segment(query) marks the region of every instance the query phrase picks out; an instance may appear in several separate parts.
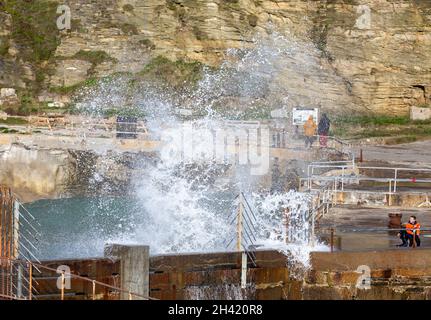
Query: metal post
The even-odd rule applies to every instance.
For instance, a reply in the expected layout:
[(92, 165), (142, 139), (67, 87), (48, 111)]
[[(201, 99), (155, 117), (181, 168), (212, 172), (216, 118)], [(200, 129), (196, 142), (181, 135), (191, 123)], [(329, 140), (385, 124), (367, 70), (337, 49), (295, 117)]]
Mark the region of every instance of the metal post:
[(33, 281), (33, 269), (32, 264), (33, 263), (29, 262), (29, 294), (28, 292), (29, 296), (29, 300), (32, 300)]
[(391, 193), (392, 189), (391, 180), (389, 180), (389, 195), (388, 202), (388, 206), (391, 206), (392, 200), (392, 191)]
[(395, 169), (394, 182), (394, 193), (396, 193), (397, 187), (397, 177), (398, 169)]
[(342, 191), (344, 191), (344, 172), (345, 168), (343, 165), (342, 170), (342, 182), (341, 180), (342, 187)]
[(23, 294), (22, 295), (23, 281), (23, 273), (22, 266), (20, 262), (18, 262), (17, 269), (17, 284), (16, 288), (17, 292), (16, 294), (18, 299), (22, 298)]
[(314, 211), (312, 211), (312, 218), (311, 216), (312, 220), (311, 233), (311, 246), (314, 247), (315, 241), (315, 217), (316, 215)]
[(19, 257), (19, 219), (20, 215), (19, 208), (20, 204), (16, 199), (14, 202), (14, 217), (13, 236), (13, 254), (12, 258), (14, 259), (18, 259)]
[(336, 206), (337, 202), (337, 180), (335, 177), (334, 182), (334, 203)]
[(330, 241), (330, 249), (331, 251), (329, 252), (333, 253), (334, 249), (334, 228), (331, 228)]
[(96, 300), (96, 283), (93, 279), (92, 284), (92, 300)]
[(241, 242), (242, 244), (242, 231), (243, 225), (242, 221), (243, 211), (243, 200), (242, 191), (239, 196), (238, 216), (237, 219), (237, 250), (238, 252), (242, 251)]
[(242, 252), (242, 257), (241, 274), (241, 288), (244, 289), (246, 288), (247, 282), (247, 254), (246, 252)]
[(64, 296), (65, 284), (65, 275), (64, 271), (62, 271), (61, 278), (61, 300), (64, 300)]
[(132, 294), (129, 292), (129, 300), (133, 300)]
[(287, 208), (285, 208), (284, 215), (284, 219), (285, 241), (286, 245), (289, 241), (289, 236), (288, 238), (289, 230), (289, 209)]

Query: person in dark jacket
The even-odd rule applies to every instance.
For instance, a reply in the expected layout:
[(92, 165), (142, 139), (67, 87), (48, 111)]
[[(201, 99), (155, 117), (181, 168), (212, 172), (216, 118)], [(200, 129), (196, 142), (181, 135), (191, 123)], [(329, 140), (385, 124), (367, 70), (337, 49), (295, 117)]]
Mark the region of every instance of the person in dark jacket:
[(327, 137), (329, 133), (330, 125), (330, 120), (326, 114), (327, 113), (324, 113), (321, 118), (318, 125), (318, 131), (320, 146), (323, 147), (327, 147)]

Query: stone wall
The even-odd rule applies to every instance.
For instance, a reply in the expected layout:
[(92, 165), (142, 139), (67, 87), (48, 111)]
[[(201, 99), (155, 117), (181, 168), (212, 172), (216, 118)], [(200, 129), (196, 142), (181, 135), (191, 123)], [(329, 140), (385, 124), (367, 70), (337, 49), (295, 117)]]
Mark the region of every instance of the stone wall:
[[(247, 279), (249, 286), (247, 290), (241, 290), (241, 254), (229, 252), (220, 253), (180, 254), (150, 257), (150, 296), (161, 300), (186, 299), (206, 299), (311, 300), (319, 299), (334, 300), (368, 299), (389, 300), (431, 300), (431, 286), (430, 249), (399, 249), (394, 250), (363, 252), (312, 252), (311, 257), (311, 270), (305, 273), (303, 278), (292, 278), (292, 271), (287, 265), (287, 257), (277, 251), (257, 251), (257, 266), (249, 265)], [(104, 279), (104, 282), (112, 283), (112, 277), (118, 277), (118, 264), (104, 259), (90, 260), (48, 261), (42, 263), (54, 268), (59, 265), (69, 265), (74, 274), (88, 274), (91, 278)], [(358, 267), (369, 266), (371, 281), (370, 288), (358, 288), (357, 284), (361, 274)], [(91, 293), (84, 294), (79, 281), (71, 284), (73, 289), (69, 291), (68, 299), (87, 299)], [(44, 281), (44, 291), (58, 292), (54, 280)], [(83, 271), (90, 266), (90, 271)]]
[[(279, 79), (289, 90), (291, 103), (321, 104), (325, 108), (337, 111), (350, 110), (383, 113), (390, 115), (408, 114), (410, 106), (430, 103), (431, 96), (431, 3), (426, 0), (337, 0), (333, 1), (289, 0), (285, 1), (261, 0), (102, 0), (56, 1), (49, 2), (70, 4), (72, 12), (72, 30), (59, 32), (59, 41), (52, 59), (40, 62), (38, 66), (31, 61), (26, 61), (20, 54), (21, 47), (16, 46), (13, 33), (14, 22), (12, 16), (0, 10), (0, 66), (4, 71), (0, 78), (0, 87), (14, 87), (23, 89), (36, 81), (42, 81), (45, 89), (74, 86), (91, 77), (100, 77), (119, 72), (140, 72), (151, 59), (161, 54), (173, 60), (178, 59), (194, 60), (217, 67), (224, 58), (227, 48), (247, 48), (252, 46), (251, 40), (258, 34), (266, 34), (276, 30), (315, 45), (316, 50), (309, 53), (318, 63), (316, 68), (298, 72), (294, 66), (304, 61), (295, 60), (279, 75)], [(37, 69), (42, 66), (47, 77), (38, 80)], [(365, 16), (368, 7), (371, 14), (369, 22)]]
[(133, 176), (140, 167), (139, 163), (145, 162), (146, 155), (139, 153), (113, 152), (99, 153), (93, 150), (85, 150), (62, 148), (44, 148), (32, 146), (24, 143), (13, 143), (0, 149), (0, 180), (2, 184), (11, 188), (23, 202), (29, 202), (41, 199), (53, 199), (61, 197), (73, 196), (127, 194)]

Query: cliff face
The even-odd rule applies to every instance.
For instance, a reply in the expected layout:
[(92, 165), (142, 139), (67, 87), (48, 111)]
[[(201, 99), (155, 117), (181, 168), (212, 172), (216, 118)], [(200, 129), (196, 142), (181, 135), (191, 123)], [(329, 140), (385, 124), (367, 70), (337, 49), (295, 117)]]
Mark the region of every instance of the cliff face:
[[(226, 58), (226, 50), (231, 48), (246, 49), (254, 46), (253, 40), (275, 32), (282, 34), (300, 44), (297, 49), (305, 48), (304, 54), (286, 55), (286, 63), (273, 80), (284, 90), (280, 94), (289, 96), (289, 104), (319, 104), (334, 111), (343, 110), (368, 111), (392, 115), (407, 113), (410, 106), (428, 104), (431, 100), (431, 0), (322, 0), (318, 1), (304, 0), (103, 0), (60, 1), (70, 4), (73, 29), (66, 31), (51, 31), (43, 40), (53, 48), (46, 53), (35, 44), (27, 48), (19, 28), (32, 27), (23, 23), (26, 13), (11, 10), (20, 1), (0, 0), (0, 87), (16, 87), (23, 94), (35, 94), (43, 102), (54, 100), (67, 101), (68, 88), (81, 85), (88, 78), (101, 77), (120, 72), (138, 73), (155, 57), (161, 55), (173, 60), (197, 61), (216, 67)], [(26, 8), (28, 14), (37, 16), (44, 23), (52, 21), (52, 25), (38, 26), (45, 29), (55, 27), (56, 7), (60, 2), (39, 0)], [(277, 40), (272, 42), (272, 50), (279, 50)], [(36, 57), (28, 53), (34, 51), (38, 53)], [(281, 101), (275, 93), (275, 101)]]

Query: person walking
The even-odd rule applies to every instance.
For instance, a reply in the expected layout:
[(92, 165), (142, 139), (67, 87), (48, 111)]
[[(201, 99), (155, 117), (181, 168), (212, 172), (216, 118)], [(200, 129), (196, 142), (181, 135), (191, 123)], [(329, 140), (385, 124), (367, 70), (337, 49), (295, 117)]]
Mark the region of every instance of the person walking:
[(313, 119), (313, 117), (311, 114), (308, 119), (304, 124), (305, 143), (305, 147), (307, 148), (311, 148), (314, 141), (315, 136), (316, 132), (317, 126)]
[(327, 147), (327, 143), (330, 126), (330, 120), (326, 114), (327, 113), (323, 113), (318, 125), (318, 131), (320, 146), (323, 147)]

